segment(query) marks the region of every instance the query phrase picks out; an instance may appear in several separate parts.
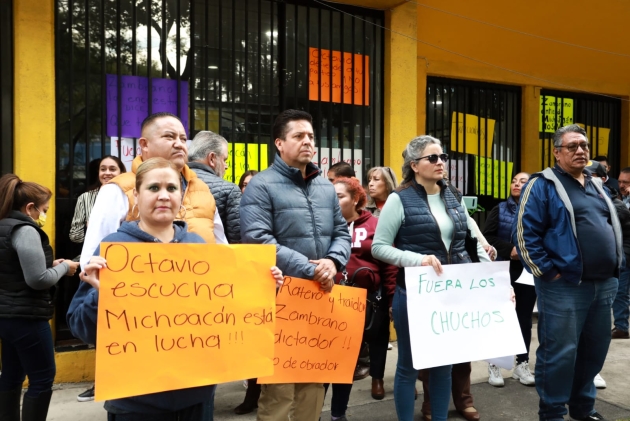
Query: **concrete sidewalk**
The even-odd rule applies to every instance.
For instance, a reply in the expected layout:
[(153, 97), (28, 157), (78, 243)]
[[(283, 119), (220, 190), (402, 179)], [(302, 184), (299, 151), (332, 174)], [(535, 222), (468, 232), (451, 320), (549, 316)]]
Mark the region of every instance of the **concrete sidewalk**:
[[(509, 371), (503, 371), (506, 385), (502, 388), (494, 388), (487, 383), (487, 364), (483, 362), (474, 362), (472, 376), (474, 401), (483, 421), (537, 421), (538, 398), (535, 388), (522, 386), (516, 380), (512, 380)], [(608, 421), (623, 420), (630, 420), (630, 380), (627, 374), (630, 369), (630, 340), (613, 340), (605, 366), (601, 374), (607, 382), (607, 389), (598, 391), (598, 400), (596, 408)], [(397, 420), (393, 400), (393, 380), (397, 356), (397, 348), (394, 342), (394, 349), (389, 351), (385, 379), (386, 398), (381, 401), (373, 400), (370, 395), (371, 383), (370, 377), (354, 383), (347, 416), (348, 420), (365, 421), (382, 421)], [(77, 402), (75, 397), (91, 384), (65, 384), (56, 386), (48, 418), (51, 421), (73, 421), (86, 420), (105, 421), (106, 417), (102, 402)], [(216, 395), (214, 419), (218, 421), (255, 421), (255, 413), (239, 416), (234, 414), (233, 408), (242, 402), (245, 392), (242, 381), (219, 385)], [(534, 367), (537, 343), (536, 330), (534, 326), (530, 366)], [(323, 421), (330, 421), (330, 397), (328, 395), (322, 417)], [(462, 420), (463, 418), (451, 407), (449, 420)], [(415, 420), (421, 420), (420, 412), (422, 396), (418, 397)], [(420, 382), (417, 389), (422, 390)]]

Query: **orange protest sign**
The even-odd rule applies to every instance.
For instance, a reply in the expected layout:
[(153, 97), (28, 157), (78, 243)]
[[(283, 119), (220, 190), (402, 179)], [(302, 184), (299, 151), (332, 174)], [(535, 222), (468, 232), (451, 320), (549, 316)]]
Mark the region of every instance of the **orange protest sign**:
[(232, 245), (129, 243), (101, 243), (101, 254), (107, 261), (107, 269), (102, 270), (99, 294), (96, 357), (96, 399), (101, 400), (118, 398), (219, 383), (273, 374), (275, 283), (269, 268), (275, 264), (275, 247), (271, 245)]
[(330, 102), (332, 83), (332, 102), (341, 103), (342, 92), (343, 90), (343, 103), (352, 105), (354, 96), (354, 105), (364, 105), (369, 106), (369, 72), (367, 78), (363, 69), (369, 69), (369, 56), (344, 52), (342, 62), (342, 53), (338, 51), (332, 51), (310, 47), (309, 52), (309, 100), (315, 101), (320, 100), (320, 90), (322, 102)]
[(276, 318), (274, 372), (272, 376), (257, 378), (260, 384), (285, 383), (352, 383), (364, 329), (366, 304), (366, 289), (335, 285), (330, 293), (321, 292), (318, 282), (302, 279), (285, 277), (285, 282), (278, 292)]

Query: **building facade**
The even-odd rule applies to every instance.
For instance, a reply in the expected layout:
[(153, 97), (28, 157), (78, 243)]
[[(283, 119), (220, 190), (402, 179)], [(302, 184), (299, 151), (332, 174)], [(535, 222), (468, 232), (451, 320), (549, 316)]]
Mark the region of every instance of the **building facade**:
[[(170, 111), (182, 117), (191, 139), (200, 129), (221, 133), (230, 143), (231, 180), (237, 180), (246, 169), (263, 169), (274, 161), (270, 129), (276, 114), (286, 108), (301, 108), (313, 114), (318, 149), (315, 161), (325, 170), (337, 160), (350, 160), (362, 181), (369, 167), (389, 165), (400, 175), (403, 146), (416, 135), (426, 133), (441, 138), (450, 157), (450, 180), (467, 195), (478, 196), (481, 207), (487, 210), (506, 197), (510, 179), (516, 171), (534, 172), (553, 164), (550, 137), (557, 127), (570, 123), (583, 124), (590, 136), (593, 155), (608, 155), (613, 174), (630, 163), (630, 38), (620, 30), (630, 17), (630, 6), (623, 2), (575, 5), (569, 2), (504, 2), (489, 0), (482, 5), (465, 2), (374, 0), (345, 0), (340, 3), (303, 0), (0, 0), (0, 169), (55, 189), (47, 228), (59, 256), (73, 258), (80, 250), (66, 239), (76, 200), (94, 175), (89, 163), (103, 155), (116, 154), (128, 162), (134, 157), (141, 119), (152, 111)], [(55, 322), (59, 382), (80, 381), (93, 378), (94, 352), (75, 342), (66, 329), (64, 309), (77, 280), (63, 280)], [(476, 215), (483, 224), (483, 210)]]

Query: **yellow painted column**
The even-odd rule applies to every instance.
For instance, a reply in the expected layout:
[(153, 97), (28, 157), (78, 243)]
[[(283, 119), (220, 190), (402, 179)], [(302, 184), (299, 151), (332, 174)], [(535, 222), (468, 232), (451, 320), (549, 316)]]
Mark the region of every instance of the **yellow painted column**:
[(532, 173), (542, 170), (540, 166), (541, 143), (539, 139), (540, 88), (529, 85), (525, 85), (522, 90), (522, 110), (521, 137), (521, 171)]
[[(55, 89), (54, 0), (20, 0), (13, 2), (14, 8), (14, 171), (23, 180), (36, 182), (55, 191)], [(50, 237), (51, 244), (55, 244), (54, 231), (55, 223), (54, 200), (51, 200), (51, 207), (46, 225), (44, 229)]]
[(427, 81), (427, 62), (425, 58), (419, 56), (417, 59), (417, 101), (416, 136), (419, 135), (426, 134), (426, 103)]
[[(621, 136), (620, 165), (621, 165), (620, 169), (630, 166), (630, 102), (627, 101), (628, 97), (625, 97), (626, 101), (621, 101), (621, 130), (620, 132)], [(615, 173), (614, 176), (618, 176)]]
[(393, 31), (385, 31), (385, 74), (384, 103), (384, 164), (391, 167), (400, 180), (403, 160), (401, 155), (404, 148), (409, 141), (418, 134), (417, 129), (417, 97), (418, 93), (417, 72), (417, 48), (415, 39), (417, 35), (417, 6), (412, 3), (404, 3), (386, 12), (386, 27)]

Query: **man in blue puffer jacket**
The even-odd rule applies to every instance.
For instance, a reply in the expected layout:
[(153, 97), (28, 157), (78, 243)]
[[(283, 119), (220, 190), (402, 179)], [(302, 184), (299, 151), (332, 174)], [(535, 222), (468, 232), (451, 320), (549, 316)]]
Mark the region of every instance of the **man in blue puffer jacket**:
[(556, 166), (533, 175), (523, 190), (512, 232), (513, 241), (524, 267), (534, 275), (539, 310), (538, 327), (539, 343), (535, 372), (536, 387), (539, 395), (539, 420), (561, 421), (567, 412), (566, 404), (572, 420), (605, 420), (594, 408), (596, 390), (592, 380), (603, 366), (611, 339), (611, 306), (617, 290), (619, 271), (624, 256), (620, 225), (614, 205), (599, 185), (593, 182), (590, 172), (585, 168), (589, 160), (589, 145), (585, 130), (576, 124), (559, 128), (554, 135), (554, 155), (557, 161)]
[[(329, 291), (333, 287), (335, 274), (344, 268), (350, 256), (350, 237), (347, 224), (341, 213), (335, 189), (329, 181), (320, 176), (321, 170), (311, 162), (315, 151), (314, 135), (311, 115), (303, 111), (287, 110), (278, 116), (273, 127), (273, 133), (278, 153), (272, 166), (251, 179), (241, 201), (241, 238), (243, 243), (263, 244), (275, 244), (277, 252), (277, 266), (288, 276), (311, 279), (320, 283), (323, 289)], [(295, 421), (318, 421), (324, 398), (323, 384), (301, 383), (264, 385), (260, 396), (257, 421), (287, 421), (290, 411)]]

